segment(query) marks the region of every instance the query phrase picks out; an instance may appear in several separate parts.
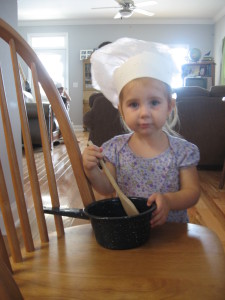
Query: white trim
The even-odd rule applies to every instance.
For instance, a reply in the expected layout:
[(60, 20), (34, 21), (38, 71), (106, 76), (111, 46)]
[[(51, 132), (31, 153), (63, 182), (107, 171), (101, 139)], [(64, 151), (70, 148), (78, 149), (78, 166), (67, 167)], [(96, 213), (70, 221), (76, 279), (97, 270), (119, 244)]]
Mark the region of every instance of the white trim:
[[(59, 32), (37, 33), (32, 33), (32, 32), (27, 34), (27, 40), (30, 46), (31, 44), (31, 38), (34, 37), (44, 37), (59, 36), (63, 36), (65, 39), (65, 47), (61, 47), (57, 48), (58, 47), (48, 48), (33, 48), (35, 52), (35, 50), (39, 51), (43, 51), (54, 50), (65, 51), (65, 87), (69, 92), (69, 47), (68, 36), (68, 32)], [(29, 79), (31, 79), (31, 74), (29, 71)]]
[[(34, 37), (46, 37), (63, 36), (65, 39), (65, 46), (63, 47), (57, 47), (59, 48), (55, 47), (51, 48), (49, 47), (46, 49), (67, 49), (68, 47), (68, 32), (54, 32), (44, 33), (46, 32), (40, 33), (36, 33), (37, 32), (33, 33), (29, 33), (27, 34), (28, 40), (29, 45), (33, 46), (31, 44), (31, 38)], [(39, 49), (43, 49), (41, 48), (36, 48)], [(42, 48), (45, 49), (47, 48)], [(35, 47), (34, 49), (36, 49)]]
[(75, 132), (83, 132), (84, 130), (83, 125), (74, 125), (73, 123), (73, 128)]
[(47, 26), (80, 25), (99, 25), (103, 24), (116, 25), (124, 25), (129, 24), (127, 25), (148, 24), (213, 24), (215, 23), (215, 19), (208, 18), (200, 19), (189, 19), (177, 18), (173, 19), (161, 18), (153, 18), (145, 20), (132, 19), (115, 19), (111, 18), (113, 19), (82, 19), (76, 20), (78, 19), (70, 20), (50, 20), (23, 21), (18, 21), (18, 26)]

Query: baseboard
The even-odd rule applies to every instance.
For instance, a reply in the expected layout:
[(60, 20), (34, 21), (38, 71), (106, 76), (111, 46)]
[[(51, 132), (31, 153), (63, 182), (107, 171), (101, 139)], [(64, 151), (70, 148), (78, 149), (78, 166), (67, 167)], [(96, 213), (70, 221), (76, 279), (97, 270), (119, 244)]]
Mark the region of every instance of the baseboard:
[(77, 132), (83, 132), (84, 130), (83, 126), (81, 125), (75, 125), (73, 124), (74, 131)]

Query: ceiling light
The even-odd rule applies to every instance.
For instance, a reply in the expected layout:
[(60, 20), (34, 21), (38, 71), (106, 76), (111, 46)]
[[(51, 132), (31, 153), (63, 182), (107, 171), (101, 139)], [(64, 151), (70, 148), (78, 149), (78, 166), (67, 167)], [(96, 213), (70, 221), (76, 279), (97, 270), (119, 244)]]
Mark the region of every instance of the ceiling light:
[(119, 12), (122, 18), (126, 18), (130, 17), (133, 13), (133, 11), (129, 9), (124, 8), (120, 10), (119, 11)]

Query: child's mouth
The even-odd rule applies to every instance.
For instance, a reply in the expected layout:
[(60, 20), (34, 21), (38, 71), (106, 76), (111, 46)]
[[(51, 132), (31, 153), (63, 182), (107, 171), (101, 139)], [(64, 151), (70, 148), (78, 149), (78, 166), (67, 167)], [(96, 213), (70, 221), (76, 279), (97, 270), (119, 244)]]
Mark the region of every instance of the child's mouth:
[(149, 122), (148, 124), (140, 124), (139, 127), (143, 129), (149, 128), (150, 126)]

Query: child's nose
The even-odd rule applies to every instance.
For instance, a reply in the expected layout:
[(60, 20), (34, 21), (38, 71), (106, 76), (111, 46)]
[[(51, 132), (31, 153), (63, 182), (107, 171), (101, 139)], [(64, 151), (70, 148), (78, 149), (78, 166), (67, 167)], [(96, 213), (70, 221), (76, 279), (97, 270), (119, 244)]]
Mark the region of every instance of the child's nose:
[(147, 105), (142, 105), (140, 111), (141, 116), (147, 116), (151, 115), (151, 110), (149, 106)]

